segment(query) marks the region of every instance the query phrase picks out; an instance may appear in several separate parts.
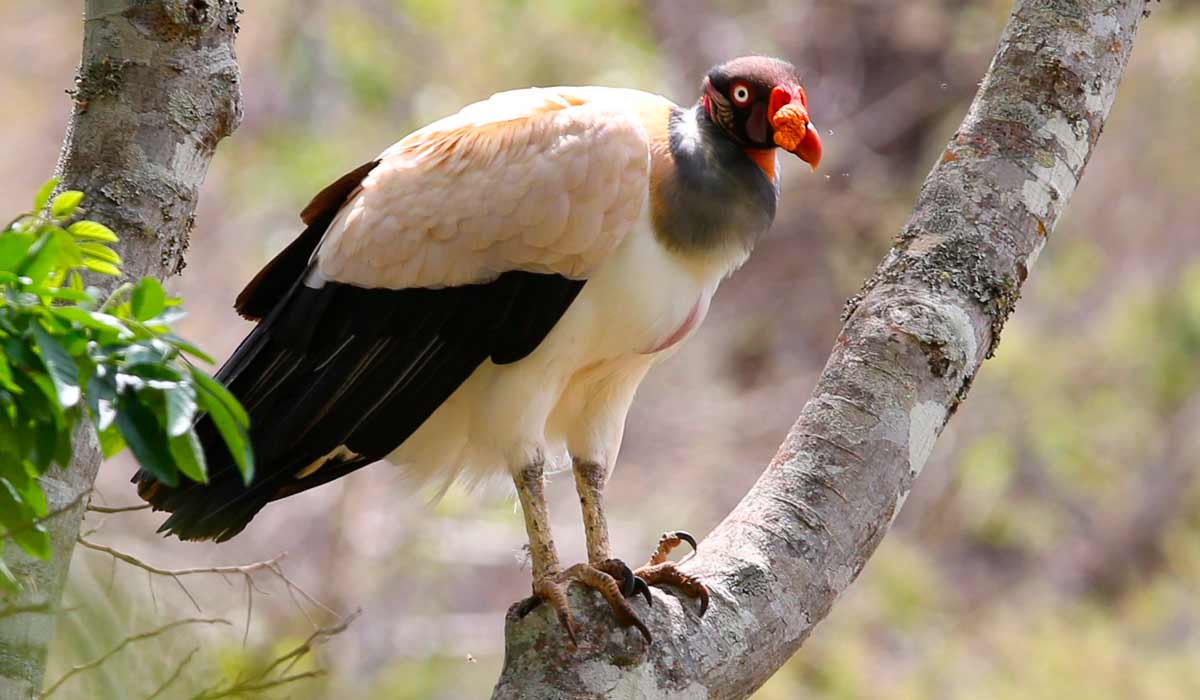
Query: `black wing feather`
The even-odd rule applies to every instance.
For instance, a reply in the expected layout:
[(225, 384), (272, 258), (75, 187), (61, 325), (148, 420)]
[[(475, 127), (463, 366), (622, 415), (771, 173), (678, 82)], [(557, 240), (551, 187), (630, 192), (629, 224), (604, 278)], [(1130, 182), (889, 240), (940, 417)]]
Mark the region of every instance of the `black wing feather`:
[[(227, 539), (238, 533), (266, 503), (320, 485), (382, 458), (406, 440), (484, 361), (515, 362), (537, 347), (578, 294), (584, 282), (555, 275), (513, 271), (487, 283), (440, 289), (367, 289), (331, 282), (316, 290), (299, 283), (241, 345), (217, 375), (247, 407), (257, 465), (255, 482), (244, 485), (213, 425), (203, 418), (197, 427), (210, 467), (210, 482), (168, 488), (143, 471), (138, 473), (139, 492), (157, 508), (173, 512), (161, 529), (185, 539)], [(337, 456), (302, 478), (296, 476), (341, 445), (358, 457)]]

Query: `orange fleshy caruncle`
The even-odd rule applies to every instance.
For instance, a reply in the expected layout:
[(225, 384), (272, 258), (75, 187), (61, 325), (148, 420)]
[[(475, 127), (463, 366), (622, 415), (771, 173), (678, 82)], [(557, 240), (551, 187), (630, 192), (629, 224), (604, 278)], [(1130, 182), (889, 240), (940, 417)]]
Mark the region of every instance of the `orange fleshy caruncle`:
[(785, 149), (809, 164), (815, 172), (821, 159), (822, 146), (818, 132), (809, 119), (807, 99), (802, 88), (786, 89), (782, 87), (772, 89), (768, 109), (769, 120), (774, 132), (773, 140), (776, 145)]
[(803, 106), (796, 103), (789, 103), (779, 108), (770, 119), (774, 130), (774, 141), (776, 145), (790, 152), (795, 152), (803, 142), (808, 130), (809, 118)]

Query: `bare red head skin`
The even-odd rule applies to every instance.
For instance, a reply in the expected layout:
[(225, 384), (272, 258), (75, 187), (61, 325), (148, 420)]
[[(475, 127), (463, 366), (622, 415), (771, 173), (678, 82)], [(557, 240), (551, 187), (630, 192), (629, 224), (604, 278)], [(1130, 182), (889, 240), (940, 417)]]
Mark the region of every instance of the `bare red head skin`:
[(819, 135), (809, 116), (806, 95), (795, 67), (783, 60), (760, 56), (749, 56), (735, 59), (717, 66), (710, 70), (704, 81), (701, 104), (709, 119), (719, 126), (753, 158), (759, 163), (758, 153), (778, 147), (784, 148), (809, 164), (814, 171), (820, 162), (822, 151)]

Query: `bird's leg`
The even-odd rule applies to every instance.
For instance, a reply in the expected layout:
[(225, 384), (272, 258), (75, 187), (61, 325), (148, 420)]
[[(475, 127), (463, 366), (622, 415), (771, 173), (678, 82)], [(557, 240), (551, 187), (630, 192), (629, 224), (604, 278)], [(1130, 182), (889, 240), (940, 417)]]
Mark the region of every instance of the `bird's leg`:
[(603, 506), (603, 490), (607, 476), (606, 468), (592, 461), (575, 459), (573, 463), (573, 469), (577, 491), (580, 499), (589, 563), (596, 564), (611, 558), (607, 521)]
[(697, 541), (689, 534), (682, 531), (667, 533), (660, 538), (658, 546), (647, 564), (625, 577), (630, 568), (611, 555), (606, 517), (603, 507), (603, 491), (608, 473), (607, 469), (593, 461), (576, 459), (573, 464), (577, 490), (580, 498), (590, 563), (597, 568), (607, 572), (617, 580), (623, 593), (627, 597), (641, 591), (650, 603), (648, 585), (672, 585), (682, 590), (684, 594), (700, 600), (700, 615), (705, 614), (710, 597), (707, 588), (695, 578), (678, 569), (675, 562), (667, 560), (669, 553), (682, 542), (688, 542), (695, 551)]
[[(561, 572), (549, 525), (549, 515), (545, 500), (543, 465), (539, 462), (525, 467), (513, 476), (524, 516), (530, 547), (533, 571), (533, 599), (519, 611), (519, 615), (527, 614), (541, 602), (548, 602), (555, 611), (559, 622), (567, 632), (573, 643), (576, 639), (575, 630), (570, 618), (566, 588), (572, 580), (601, 592), (622, 626), (636, 626), (648, 642), (651, 638), (648, 630), (625, 599), (613, 575), (592, 564), (577, 564)], [(624, 571), (615, 571), (623, 580), (627, 577), (632, 579), (633, 575), (626, 566), (620, 564)]]
[(596, 568), (607, 573), (617, 581), (624, 596), (630, 597), (641, 592), (649, 605), (652, 600), (646, 582), (634, 574), (625, 563), (612, 557), (606, 516), (603, 505), (603, 491), (608, 473), (608, 469), (595, 461), (576, 459), (572, 464), (582, 512), (589, 563)]
[(526, 527), (532, 563), (533, 578), (535, 582), (557, 574), (559, 570), (559, 562), (549, 523), (549, 516), (544, 490), (545, 485), (543, 465), (540, 461), (526, 466), (514, 476), (514, 480)]
[(682, 542), (686, 542), (695, 550), (697, 546), (696, 540), (688, 533), (683, 531), (667, 532), (661, 536), (658, 545), (646, 564), (633, 572), (651, 586), (668, 585), (676, 587), (689, 596), (700, 600), (700, 616), (704, 616), (709, 604), (709, 592), (706, 586), (697, 579), (679, 569), (676, 562), (668, 560), (667, 556)]

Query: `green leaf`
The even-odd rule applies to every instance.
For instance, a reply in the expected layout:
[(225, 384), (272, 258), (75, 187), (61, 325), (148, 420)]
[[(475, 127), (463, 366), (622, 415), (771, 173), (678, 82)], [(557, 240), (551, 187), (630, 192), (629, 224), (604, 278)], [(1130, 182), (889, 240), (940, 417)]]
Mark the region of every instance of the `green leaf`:
[(4, 353), (9, 360), (15, 363), (16, 366), (33, 369), (37, 369), (41, 367), (41, 363), (37, 356), (28, 345), (25, 337), (9, 337), (4, 344)]
[(119, 338), (131, 338), (133, 333), (117, 318), (107, 314), (74, 307), (56, 307), (52, 310), (56, 316), (94, 330), (115, 332)]
[(60, 182), (60, 178), (56, 177), (52, 177), (41, 186), (35, 196), (32, 211), (36, 214), (41, 213), (45, 207), (51, 195)]
[(170, 450), (180, 471), (191, 480), (202, 483), (207, 482), (207, 476), (206, 459), (201, 444), (194, 430), (190, 429), (180, 435), (174, 436), (169, 439)]
[(26, 287), (26, 291), (40, 296), (58, 300), (69, 301), (77, 303), (92, 303), (95, 301), (91, 297), (84, 292), (65, 287), (56, 287), (52, 288), (39, 286)]
[(166, 404), (166, 423), (168, 436), (174, 438), (183, 435), (190, 430), (197, 411), (197, 404), (196, 389), (192, 384), (181, 383), (165, 392)]
[(182, 338), (173, 334), (165, 334), (161, 338), (170, 344), (179, 351), (192, 356), (208, 364), (215, 364), (215, 360), (197, 347)]
[(172, 487), (178, 485), (178, 472), (170, 453), (167, 438), (152, 410), (140, 401), (136, 393), (131, 391), (124, 391), (118, 400), (118, 408), (115, 424), (141, 466), (156, 477), (161, 483)]
[(110, 243), (114, 243), (119, 241), (118, 236), (110, 229), (106, 226), (97, 222), (88, 220), (74, 222), (66, 229), (70, 234), (79, 239), (89, 240)]
[(130, 366), (143, 364), (152, 365), (162, 365), (167, 361), (168, 357), (174, 354), (174, 350), (167, 344), (154, 339), (147, 341), (141, 341), (128, 347), (124, 355), (125, 363)]
[(76, 425), (80, 411), (76, 408), (66, 412), (57, 429), (53, 460), (62, 469), (67, 469), (71, 462), (73, 451), (73, 439)]
[(20, 436), (24, 431), (19, 429), (14, 422), (16, 410), (16, 402), (11, 394), (0, 390), (0, 466), (22, 460), (24, 456)]
[(38, 517), (22, 499), (17, 491), (7, 479), (0, 477), (0, 522), (8, 532), (6, 534), (10, 537), (29, 555), (44, 560), (49, 558), (51, 551), (51, 544), (49, 536), (41, 525), (31, 523)]
[(107, 429), (97, 433), (104, 458), (109, 459), (119, 453), (127, 446), (115, 424)]
[(226, 405), (215, 395), (202, 387), (198, 396), (200, 403), (218, 430), (236, 463), (245, 483), (249, 484), (253, 480), (254, 468), (253, 452), (246, 429), (229, 411)]
[(120, 269), (110, 263), (92, 258), (86, 258), (83, 262), (83, 267), (97, 273), (112, 276), (120, 276)]
[(120, 256), (112, 249), (102, 243), (90, 242), (83, 242), (76, 244), (79, 252), (87, 256), (119, 266), (123, 263)]
[(116, 401), (117, 395), (115, 381), (112, 379), (109, 368), (97, 367), (97, 373), (89, 382), (87, 388), (88, 406), (98, 432), (103, 433), (109, 429), (116, 417)]
[(74, 360), (60, 344), (42, 328), (41, 324), (33, 323), (32, 330), (43, 362), (54, 385), (59, 403), (63, 408), (70, 408), (78, 404), (81, 395), (79, 380), (78, 368)]
[(51, 213), (55, 218), (64, 219), (72, 215), (83, 200), (84, 196), (83, 192), (75, 190), (66, 190), (55, 196), (51, 204)]
[(31, 280), (28, 284), (41, 285), (52, 271), (61, 264), (62, 240), (58, 235), (51, 234), (39, 237), (29, 249), (17, 272)]
[(22, 459), (17, 459), (0, 464), (0, 477), (7, 479), (15, 490), (19, 499), (30, 508), (35, 517), (45, 517), (48, 512), (48, 503), (39, 483), (36, 478), (36, 471), (33, 465)]
[[(66, 273), (68, 268), (78, 267), (83, 263), (84, 257), (76, 240), (61, 227), (47, 227), (53, 234), (58, 242), (58, 249), (57, 268), (53, 271), (56, 276), (60, 277)], [(92, 243), (88, 245), (101, 245)]]
[(38, 392), (47, 399), (47, 406), (48, 410), (44, 413), (44, 417), (48, 420), (56, 420), (63, 410), (58, 399), (58, 391), (52, 380), (47, 373), (39, 371), (31, 374), (29, 381)]
[[(21, 585), (15, 577), (2, 558), (0, 558), (0, 590), (5, 590), (12, 594), (18, 594), (21, 590)], [(3, 541), (0, 541), (0, 545), (2, 545)]]
[(189, 371), (196, 384), (205, 392), (214, 396), (235, 419), (242, 428), (249, 428), (249, 418), (244, 409), (236, 398), (221, 384), (196, 367), (189, 367)]
[(0, 271), (16, 271), (32, 245), (38, 239), (34, 234), (7, 232), (0, 235)]
[(0, 386), (15, 393), (20, 393), (20, 388), (14, 383), (11, 366), (8, 361), (6, 356), (0, 354)]
[(41, 323), (34, 323), (34, 338), (37, 342), (37, 349), (42, 353), (42, 361), (48, 371), (60, 404), (63, 408), (70, 408), (79, 402), (79, 368), (69, 353), (51, 336), (42, 327)]
[(44, 561), (50, 558), (52, 551), (52, 546), (50, 537), (43, 525), (39, 524), (20, 531), (12, 537), (25, 553)]
[(169, 325), (177, 322), (186, 316), (186, 312), (177, 307), (169, 307), (151, 321), (152, 324), (164, 327), (168, 327)]
[(31, 441), (25, 450), (27, 459), (39, 473), (45, 473), (54, 461), (57, 444), (57, 431), (53, 422), (49, 421), (40, 421), (24, 431)]
[(162, 313), (166, 307), (166, 295), (160, 283), (152, 277), (144, 277), (136, 284), (131, 297), (131, 306), (134, 317), (140, 321), (146, 321)]
[(126, 365), (121, 372), (121, 379), (127, 381), (132, 377), (136, 377), (154, 381), (146, 382), (148, 386), (159, 389), (173, 389), (183, 382), (184, 378), (179, 370), (169, 365), (148, 363)]

